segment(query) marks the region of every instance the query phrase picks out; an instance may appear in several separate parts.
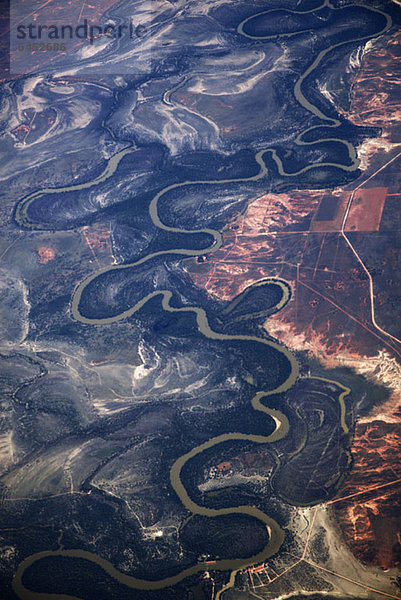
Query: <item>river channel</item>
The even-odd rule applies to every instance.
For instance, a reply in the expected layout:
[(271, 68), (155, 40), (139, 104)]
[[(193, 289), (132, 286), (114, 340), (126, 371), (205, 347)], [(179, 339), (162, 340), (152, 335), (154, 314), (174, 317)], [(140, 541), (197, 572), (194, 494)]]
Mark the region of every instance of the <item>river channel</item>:
[[(157, 290), (147, 295), (127, 310), (107, 318), (91, 318), (82, 314), (80, 310), (80, 303), (83, 292), (94, 279), (108, 272), (132, 269), (156, 257), (171, 255), (195, 257), (216, 251), (222, 244), (221, 232), (211, 229), (188, 230), (170, 226), (161, 221), (158, 210), (158, 201), (165, 194), (174, 189), (198, 185), (207, 186), (256, 181), (262, 179), (268, 173), (264, 157), (269, 153), (276, 164), (280, 174), (287, 177), (294, 177), (314, 168), (333, 167), (352, 172), (359, 167), (355, 149), (349, 142), (334, 137), (305, 142), (305, 134), (323, 125), (316, 125), (300, 133), (295, 142), (301, 146), (332, 142), (341, 143), (347, 147), (351, 164), (321, 163), (310, 164), (296, 172), (287, 172), (275, 149), (265, 149), (255, 153), (255, 159), (261, 170), (254, 176), (235, 179), (185, 181), (167, 186), (154, 196), (149, 207), (149, 213), (154, 226), (169, 232), (192, 234), (209, 234), (213, 240), (209, 246), (200, 250), (186, 249), (171, 249), (152, 253), (133, 263), (110, 266), (99, 270), (85, 279), (74, 292), (71, 307), (72, 317), (83, 324), (98, 325), (109, 324), (129, 317), (139, 310), (152, 298), (160, 296), (163, 310), (170, 313), (189, 312), (194, 314), (199, 332), (206, 338), (223, 341), (237, 340), (261, 344), (283, 354), (288, 361), (289, 374), (276, 388), (258, 392), (252, 399), (252, 408), (269, 416), (274, 420), (275, 429), (270, 436), (250, 435), (237, 432), (223, 434), (212, 438), (178, 458), (171, 467), (170, 476), (171, 485), (185, 507), (193, 514), (214, 518), (222, 515), (237, 514), (249, 515), (258, 519), (266, 526), (268, 533), (268, 542), (262, 551), (249, 558), (200, 562), (176, 575), (155, 581), (140, 579), (120, 572), (110, 562), (96, 554), (77, 549), (65, 549), (61, 546), (56, 550), (39, 552), (28, 557), (19, 566), (13, 581), (13, 590), (21, 600), (80, 600), (80, 598), (62, 594), (45, 594), (29, 590), (24, 586), (23, 577), (26, 570), (45, 558), (60, 556), (73, 559), (79, 558), (98, 565), (113, 578), (123, 585), (141, 590), (157, 590), (174, 585), (191, 575), (206, 570), (222, 570), (231, 572), (229, 582), (216, 596), (217, 600), (222, 592), (234, 583), (235, 574), (238, 570), (261, 562), (278, 552), (284, 539), (284, 532), (276, 521), (257, 508), (250, 506), (235, 506), (231, 508), (213, 509), (196, 504), (190, 497), (182, 482), (181, 473), (185, 464), (197, 455), (210, 448), (231, 440), (243, 440), (260, 444), (272, 443), (287, 435), (289, 428), (288, 419), (283, 413), (268, 406), (269, 397), (289, 390), (297, 379), (299, 372), (297, 360), (285, 347), (270, 340), (246, 335), (234, 335), (222, 334), (211, 329), (205, 309), (196, 306), (175, 308), (170, 303), (172, 292), (168, 290)], [(15, 214), (16, 221), (22, 226), (32, 229), (46, 229), (48, 225), (30, 221), (28, 211), (30, 204), (44, 194), (79, 190), (97, 185), (114, 174), (120, 161), (127, 153), (137, 151), (131, 146), (112, 157), (103, 173), (91, 181), (83, 184), (56, 189), (48, 188), (40, 190), (21, 200)], [(328, 53), (337, 48), (352, 41), (357, 42), (383, 34), (391, 25), (391, 18), (378, 9), (367, 7), (365, 9), (385, 17), (385, 25), (375, 35), (363, 36), (335, 44), (321, 51), (297, 81), (294, 90), (295, 97), (304, 108), (323, 121), (325, 127), (336, 128), (340, 126), (340, 121), (327, 116), (304, 96), (302, 86), (306, 78), (317, 68)], [(283, 307), (289, 299), (288, 283), (277, 280), (266, 280), (263, 284), (281, 286), (282, 296), (276, 306), (277, 311)], [(266, 39), (270, 36), (251, 36), (243, 31), (250, 20), (273, 11), (263, 11), (244, 20), (238, 27), (238, 33), (252, 39)], [(340, 398), (342, 427), (346, 428), (345, 419), (344, 398), (350, 389), (343, 387), (343, 391)], [(334, 10), (339, 10), (327, 0), (320, 6), (304, 13), (317, 11), (324, 7)], [(282, 32), (282, 37), (304, 34), (306, 32)], [(303, 11), (288, 11), (301, 14)]]

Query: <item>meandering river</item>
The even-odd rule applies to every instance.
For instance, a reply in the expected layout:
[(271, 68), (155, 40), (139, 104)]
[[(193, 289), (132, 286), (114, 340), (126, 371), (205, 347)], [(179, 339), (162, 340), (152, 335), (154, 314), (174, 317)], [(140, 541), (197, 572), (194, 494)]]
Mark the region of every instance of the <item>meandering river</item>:
[[(283, 413), (268, 406), (269, 397), (289, 390), (296, 381), (299, 371), (297, 360), (285, 347), (272, 341), (253, 336), (222, 334), (211, 329), (205, 309), (196, 306), (175, 308), (170, 303), (172, 292), (168, 290), (157, 290), (147, 295), (127, 310), (109, 317), (101, 318), (91, 318), (82, 314), (80, 310), (81, 297), (88, 285), (98, 277), (108, 272), (132, 269), (154, 258), (166, 255), (189, 256), (198, 256), (216, 251), (223, 244), (220, 232), (208, 228), (197, 230), (183, 229), (166, 224), (159, 218), (158, 203), (160, 198), (171, 190), (198, 185), (208, 186), (257, 181), (266, 176), (267, 168), (264, 158), (269, 153), (282, 176), (293, 177), (315, 168), (334, 167), (347, 171), (354, 171), (359, 167), (355, 149), (349, 142), (335, 137), (325, 138), (307, 142), (302, 139), (306, 134), (322, 125), (316, 125), (300, 133), (295, 142), (301, 146), (332, 142), (341, 143), (347, 147), (350, 161), (348, 165), (328, 162), (310, 164), (295, 172), (287, 172), (275, 149), (264, 149), (255, 154), (255, 160), (260, 168), (256, 176), (227, 179), (185, 181), (167, 186), (155, 195), (149, 206), (149, 214), (154, 225), (165, 231), (190, 234), (209, 234), (213, 241), (208, 247), (200, 250), (186, 249), (173, 249), (154, 252), (133, 263), (106, 267), (87, 277), (74, 292), (71, 307), (73, 318), (85, 324), (99, 325), (112, 323), (130, 317), (154, 297), (160, 296), (163, 310), (171, 313), (190, 312), (194, 314), (199, 332), (207, 338), (224, 342), (234, 340), (261, 344), (284, 355), (289, 364), (288, 375), (273, 389), (256, 393), (252, 400), (252, 408), (271, 417), (275, 424), (275, 430), (268, 436), (244, 434), (237, 432), (223, 434), (212, 438), (178, 458), (171, 467), (170, 476), (171, 485), (185, 507), (193, 514), (214, 518), (222, 515), (243, 514), (257, 518), (266, 526), (268, 533), (268, 542), (262, 551), (251, 557), (198, 563), (176, 575), (155, 581), (140, 579), (120, 572), (107, 560), (93, 553), (77, 549), (66, 550), (60, 546), (57, 550), (40, 552), (27, 557), (19, 566), (13, 581), (13, 589), (18, 597), (25, 600), (82, 600), (65, 594), (45, 594), (29, 590), (24, 586), (23, 577), (27, 569), (49, 557), (81, 558), (98, 565), (120, 583), (131, 588), (146, 590), (156, 590), (171, 586), (200, 571), (211, 570), (224, 570), (231, 571), (229, 582), (217, 595), (234, 583), (236, 571), (263, 561), (278, 551), (284, 539), (284, 532), (276, 521), (254, 506), (236, 506), (231, 508), (213, 509), (198, 505), (189, 495), (182, 482), (181, 473), (185, 464), (197, 455), (214, 446), (232, 440), (243, 440), (259, 444), (273, 443), (288, 434), (289, 428), (287, 417)], [(112, 157), (103, 173), (90, 182), (56, 189), (46, 188), (38, 191), (21, 200), (16, 210), (15, 220), (22, 226), (37, 230), (50, 228), (48, 224), (34, 222), (29, 219), (28, 210), (32, 202), (49, 193), (61, 193), (89, 188), (98, 185), (114, 174), (120, 162), (127, 153), (135, 152), (137, 148), (129, 147)], [(374, 35), (363, 36), (335, 44), (321, 51), (297, 81), (294, 90), (295, 97), (304, 108), (323, 121), (324, 127), (336, 128), (340, 126), (340, 121), (327, 116), (306, 98), (302, 89), (305, 79), (318, 67), (329, 52), (351, 41), (360, 41), (381, 35), (391, 27), (391, 18), (379, 9), (365, 6), (365, 9), (385, 17), (385, 25)], [(279, 285), (282, 295), (275, 308), (279, 311), (289, 299), (288, 283), (277, 280), (267, 280), (255, 285)], [(252, 36), (244, 32), (244, 28), (250, 20), (273, 11), (264, 11), (246, 19), (238, 27), (238, 33), (252, 39), (266, 39), (277, 36)], [(341, 409), (341, 425), (346, 432), (344, 398), (350, 389), (340, 385), (343, 390), (339, 398)], [(308, 11), (287, 11), (302, 14), (317, 11), (324, 7), (337, 10), (328, 0), (320, 6)], [(281, 32), (282, 38), (306, 33), (300, 32)], [(171, 94), (165, 94), (165, 101), (171, 104)]]

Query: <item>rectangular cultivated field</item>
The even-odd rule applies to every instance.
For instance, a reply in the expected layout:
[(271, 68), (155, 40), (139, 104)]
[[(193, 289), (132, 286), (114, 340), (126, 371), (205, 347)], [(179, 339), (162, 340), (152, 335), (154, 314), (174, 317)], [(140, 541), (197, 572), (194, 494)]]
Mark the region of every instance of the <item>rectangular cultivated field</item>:
[(342, 193), (339, 197), (332, 194), (325, 194), (322, 198), (315, 216), (311, 224), (310, 231), (315, 232), (335, 232), (340, 230), (349, 197), (349, 193)]
[(378, 231), (379, 228), (387, 192), (387, 188), (382, 187), (378, 188), (361, 189), (356, 191), (352, 203), (345, 227), (346, 231)]

